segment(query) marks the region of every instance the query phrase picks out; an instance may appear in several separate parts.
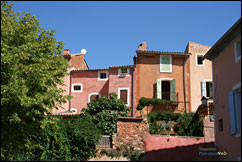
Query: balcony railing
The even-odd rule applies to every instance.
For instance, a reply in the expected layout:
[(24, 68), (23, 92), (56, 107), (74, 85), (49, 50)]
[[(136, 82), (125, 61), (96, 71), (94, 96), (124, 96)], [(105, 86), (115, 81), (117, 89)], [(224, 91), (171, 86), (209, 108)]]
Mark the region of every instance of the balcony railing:
[(161, 92), (161, 99), (165, 100), (170, 101), (178, 102), (178, 92)]

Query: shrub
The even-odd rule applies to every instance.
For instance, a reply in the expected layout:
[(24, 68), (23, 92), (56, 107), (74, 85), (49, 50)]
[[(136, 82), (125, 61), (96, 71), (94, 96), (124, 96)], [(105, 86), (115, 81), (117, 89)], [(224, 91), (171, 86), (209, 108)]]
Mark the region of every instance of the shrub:
[(197, 114), (191, 113), (183, 113), (178, 119), (174, 127), (174, 129), (177, 134), (177, 135), (184, 136), (203, 136), (203, 119), (198, 116)]
[(82, 111), (82, 116), (84, 116), (90, 119), (102, 132), (102, 134), (108, 135), (112, 135), (116, 130), (116, 121), (117, 117), (127, 117), (129, 112), (130, 112), (130, 108), (127, 108), (122, 100), (118, 99), (117, 100), (117, 95), (114, 93), (110, 93), (108, 98), (105, 96), (93, 101), (92, 102), (87, 104), (87, 108), (83, 108)]
[(149, 114), (147, 116), (148, 121), (149, 125), (149, 129), (151, 134), (163, 134), (161, 133), (165, 131), (169, 133), (170, 133), (172, 126), (173, 128), (173, 122), (171, 121), (175, 121), (174, 122), (178, 119), (181, 114), (175, 113), (173, 113), (169, 111), (163, 111), (161, 110), (157, 112), (152, 112)]
[(71, 160), (71, 156), (69, 148), (69, 140), (63, 128), (58, 119), (54, 118), (48, 118), (50, 119), (43, 122), (42, 121), (41, 129), (41, 133), (36, 136), (30, 134), (27, 138), (25, 146), (27, 149), (25, 153), (21, 150), (18, 152), (14, 154), (11, 153), (11, 150), (3, 149), (3, 155), (5, 156), (1, 156), (1, 160), (12, 161), (69, 161)]
[(138, 104), (136, 109), (141, 111), (141, 114), (143, 109), (145, 106), (154, 105), (152, 106), (159, 105), (168, 105), (173, 104), (176, 102), (174, 101), (170, 101), (162, 99), (150, 98), (141, 97), (139, 100), (139, 104)]
[(85, 117), (80, 117), (82, 118), (76, 118), (69, 120), (65, 120), (63, 124), (65, 124), (65, 130), (69, 139), (69, 143), (71, 156), (71, 160), (74, 161), (83, 161), (95, 156), (96, 150), (96, 145), (100, 137), (101, 133), (99, 129), (97, 129), (90, 119)]

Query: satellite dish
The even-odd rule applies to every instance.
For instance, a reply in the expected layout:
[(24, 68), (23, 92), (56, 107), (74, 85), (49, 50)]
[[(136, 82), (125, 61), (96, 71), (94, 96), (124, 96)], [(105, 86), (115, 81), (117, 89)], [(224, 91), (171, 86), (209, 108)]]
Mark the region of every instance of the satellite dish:
[(80, 53), (85, 55), (87, 52), (87, 50), (86, 49), (82, 49), (81, 51), (82, 52)]

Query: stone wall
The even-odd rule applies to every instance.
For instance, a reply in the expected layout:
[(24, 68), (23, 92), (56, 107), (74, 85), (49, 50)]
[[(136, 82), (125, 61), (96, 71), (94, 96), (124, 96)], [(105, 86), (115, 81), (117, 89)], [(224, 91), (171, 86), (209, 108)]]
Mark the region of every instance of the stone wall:
[(146, 119), (144, 118), (136, 118), (126, 117), (122, 117), (117, 119), (117, 133), (113, 135), (113, 148), (115, 149), (123, 145), (129, 147), (134, 147), (134, 150), (139, 150), (143, 152), (145, 152), (145, 145), (146, 137), (149, 133), (148, 124)]
[(205, 116), (203, 122), (203, 127), (204, 125), (203, 131), (205, 140), (205, 144), (206, 143), (214, 142), (215, 141), (214, 136), (214, 121), (211, 121), (210, 118), (212, 116)]

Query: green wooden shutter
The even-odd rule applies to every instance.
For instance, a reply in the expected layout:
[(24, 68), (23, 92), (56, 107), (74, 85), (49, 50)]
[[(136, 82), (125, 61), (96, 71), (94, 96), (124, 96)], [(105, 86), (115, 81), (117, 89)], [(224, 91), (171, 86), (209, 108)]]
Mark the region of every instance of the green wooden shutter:
[(170, 72), (171, 70), (171, 56), (161, 56), (161, 71), (164, 72)]
[(157, 98), (160, 99), (161, 99), (161, 95), (162, 89), (161, 90), (162, 84), (161, 79), (157, 79)]
[(171, 82), (171, 101), (176, 101), (176, 79), (173, 79)]

